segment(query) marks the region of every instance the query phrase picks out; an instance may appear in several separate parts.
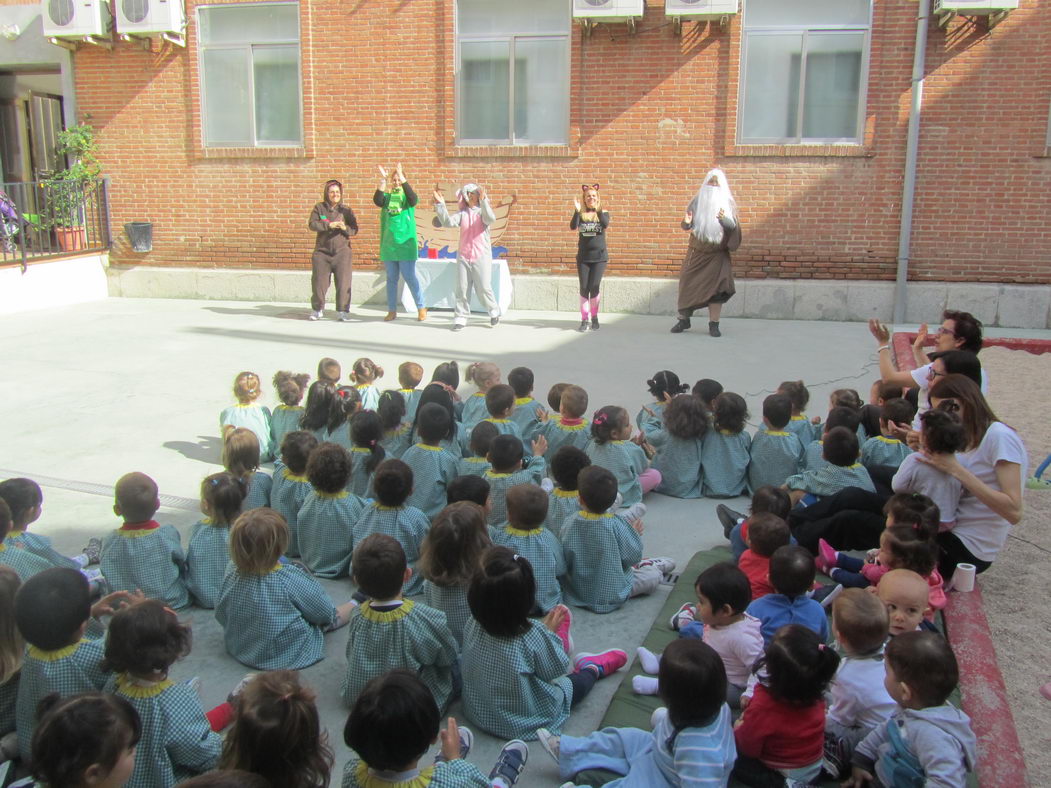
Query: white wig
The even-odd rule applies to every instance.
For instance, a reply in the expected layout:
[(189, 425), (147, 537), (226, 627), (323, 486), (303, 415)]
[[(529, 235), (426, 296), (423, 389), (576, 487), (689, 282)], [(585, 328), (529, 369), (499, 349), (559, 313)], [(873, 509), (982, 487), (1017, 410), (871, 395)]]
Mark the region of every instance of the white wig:
[(472, 182), (464, 184), (457, 192), (456, 195), (461, 210), (469, 206), (469, 201), (468, 194), (479, 191), (479, 186)]
[[(737, 207), (723, 170), (715, 168), (708, 171), (699, 188), (694, 201), (695, 206), (692, 231), (697, 239), (718, 245), (722, 242), (724, 229), (717, 218), (720, 211), (737, 222), (738, 220)], [(717, 181), (715, 185), (708, 185), (713, 178)]]

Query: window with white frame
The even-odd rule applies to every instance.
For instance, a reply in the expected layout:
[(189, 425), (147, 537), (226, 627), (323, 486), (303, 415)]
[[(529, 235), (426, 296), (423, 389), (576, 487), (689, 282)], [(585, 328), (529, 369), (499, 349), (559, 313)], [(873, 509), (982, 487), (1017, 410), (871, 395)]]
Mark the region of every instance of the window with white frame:
[(568, 141), (569, 110), (570, 4), (564, 0), (457, 0), (457, 114), (456, 135), (458, 144), (492, 144), (509, 145), (564, 144)]
[(871, 25), (871, 0), (745, 0), (743, 45), (739, 103), (738, 142), (747, 144), (762, 143), (800, 144), (861, 143)]
[(298, 3), (274, 3), (198, 6), (204, 145), (208, 147), (253, 147), (298, 146), (302, 144), (302, 110)]

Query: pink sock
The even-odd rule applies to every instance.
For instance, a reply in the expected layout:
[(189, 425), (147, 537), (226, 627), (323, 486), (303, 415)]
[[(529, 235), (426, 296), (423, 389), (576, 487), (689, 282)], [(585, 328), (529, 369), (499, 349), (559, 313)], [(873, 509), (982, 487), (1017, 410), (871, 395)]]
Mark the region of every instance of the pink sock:
[(588, 311), (589, 299), (583, 296), (580, 296), (580, 308), (581, 318), (583, 322), (589, 319)]
[(590, 298), (590, 306), (591, 314), (594, 318), (598, 316), (599, 308), (600, 294)]

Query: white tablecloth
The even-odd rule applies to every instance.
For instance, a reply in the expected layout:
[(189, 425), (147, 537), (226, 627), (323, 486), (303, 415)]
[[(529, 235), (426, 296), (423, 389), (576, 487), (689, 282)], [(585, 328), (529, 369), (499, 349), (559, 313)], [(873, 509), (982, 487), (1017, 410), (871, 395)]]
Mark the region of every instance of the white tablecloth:
[[(421, 287), (426, 308), (454, 309), (457, 280), (457, 265), (455, 259), (436, 259), (422, 258), (417, 260), (416, 271)], [(512, 300), (512, 284), (507, 262), (497, 258), (492, 265), (492, 288), (502, 315), (508, 311)], [(407, 286), (402, 281), (401, 302), (404, 308), (411, 313), (416, 307)], [(486, 313), (486, 310), (472, 289), (470, 304), (472, 312)]]

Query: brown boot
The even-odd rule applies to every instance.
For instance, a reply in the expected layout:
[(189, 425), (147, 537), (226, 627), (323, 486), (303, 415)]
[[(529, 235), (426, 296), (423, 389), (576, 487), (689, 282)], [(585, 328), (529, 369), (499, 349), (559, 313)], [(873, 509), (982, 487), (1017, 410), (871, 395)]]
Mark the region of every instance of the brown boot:
[(392, 321), (396, 319), (397, 313), (392, 311), (388, 312), (384, 318), (384, 321)]
[(418, 311), (418, 321), (422, 322), (427, 319), (427, 308), (420, 308)]

